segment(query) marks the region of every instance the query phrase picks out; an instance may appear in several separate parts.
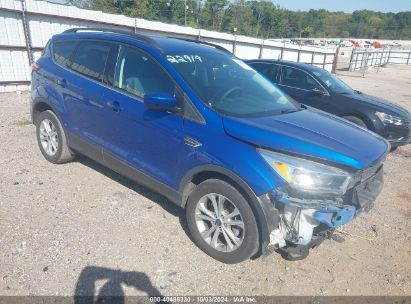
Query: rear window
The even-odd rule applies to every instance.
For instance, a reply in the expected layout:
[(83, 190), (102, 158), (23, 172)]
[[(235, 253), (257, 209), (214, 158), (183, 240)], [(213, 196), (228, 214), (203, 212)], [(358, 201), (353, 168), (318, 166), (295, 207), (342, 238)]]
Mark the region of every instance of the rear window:
[(72, 54), (78, 42), (74, 41), (62, 41), (60, 42), (55, 42), (53, 45), (53, 57), (55, 61), (59, 64), (63, 66), (68, 66), (70, 62), (69, 61)]
[(111, 46), (111, 43), (92, 41), (86, 41), (84, 42), (80, 42), (74, 55), (71, 60), (72, 62), (70, 68), (75, 71), (94, 80), (98, 81), (102, 81), (106, 62), (108, 57)]

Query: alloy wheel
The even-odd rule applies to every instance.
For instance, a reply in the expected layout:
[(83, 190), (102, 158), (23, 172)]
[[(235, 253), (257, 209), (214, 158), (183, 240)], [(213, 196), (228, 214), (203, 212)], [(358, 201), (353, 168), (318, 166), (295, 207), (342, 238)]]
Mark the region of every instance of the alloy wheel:
[(39, 131), (40, 142), (42, 147), (46, 154), (50, 156), (54, 156), (57, 153), (59, 144), (58, 139), (58, 134), (55, 126), (52, 121), (48, 119), (45, 119), (41, 121)]
[(243, 219), (240, 212), (233, 202), (224, 196), (216, 193), (209, 193), (201, 198), (196, 205), (195, 214), (195, 219), (197, 227), (203, 240), (216, 250), (224, 252), (231, 252), (240, 247), (244, 239), (245, 233), (245, 227)]

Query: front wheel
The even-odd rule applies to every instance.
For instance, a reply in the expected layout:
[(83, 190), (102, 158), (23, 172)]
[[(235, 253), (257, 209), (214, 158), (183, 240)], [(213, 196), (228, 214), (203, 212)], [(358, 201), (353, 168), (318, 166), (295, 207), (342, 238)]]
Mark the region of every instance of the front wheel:
[(221, 180), (211, 179), (198, 185), (189, 197), (186, 208), (187, 223), (193, 239), (199, 248), (212, 257), (222, 262), (231, 264), (241, 262), (251, 257), (258, 251), (259, 245), (259, 236), (257, 223), (254, 214), (247, 201), (235, 187)]
[(354, 123), (359, 126), (364, 127), (362, 128), (368, 129), (368, 128), (366, 124), (363, 120), (355, 116), (344, 116), (343, 118)]

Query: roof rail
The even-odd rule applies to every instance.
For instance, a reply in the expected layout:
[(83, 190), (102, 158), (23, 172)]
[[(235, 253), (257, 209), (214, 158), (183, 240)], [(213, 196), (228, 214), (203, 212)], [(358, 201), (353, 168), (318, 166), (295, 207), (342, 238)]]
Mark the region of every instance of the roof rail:
[(143, 41), (149, 43), (153, 46), (158, 47), (154, 40), (152, 39), (148, 36), (130, 31), (118, 29), (102, 28), (88, 28), (84, 27), (86, 28), (72, 28), (64, 31), (63, 33), (76, 33), (82, 31), (104, 32), (111, 33), (121, 34), (124, 35), (134, 37)]
[(167, 37), (170, 38), (177, 39), (195, 43), (202, 44), (209, 46), (211, 46), (226, 53), (232, 54), (232, 52), (231, 52), (225, 48), (216, 44), (211, 43), (199, 40), (191, 39), (187, 38), (173, 37)]

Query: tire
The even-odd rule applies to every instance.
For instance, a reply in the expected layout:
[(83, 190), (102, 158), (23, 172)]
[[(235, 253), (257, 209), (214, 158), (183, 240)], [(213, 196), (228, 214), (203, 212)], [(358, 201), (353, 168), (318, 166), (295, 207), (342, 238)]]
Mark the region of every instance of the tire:
[(75, 158), (75, 153), (68, 147), (66, 135), (61, 123), (56, 115), (50, 110), (46, 110), (38, 115), (35, 122), (37, 139), (40, 150), (43, 155), (48, 161), (52, 163), (57, 164), (65, 163), (70, 161)]
[(359, 126), (364, 127), (362, 128), (368, 129), (368, 128), (364, 121), (361, 119), (357, 117), (353, 116), (344, 116), (343, 118), (354, 123)]
[(390, 152), (393, 152), (397, 150), (398, 148), (398, 146), (395, 146), (390, 148)]
[[(247, 201), (235, 187), (221, 180), (215, 179), (210, 179), (199, 184), (193, 191), (189, 197), (186, 207), (186, 213), (187, 223), (193, 240), (197, 246), (207, 254), (215, 259), (224, 263), (231, 264), (238, 263), (248, 259), (257, 253), (259, 246), (259, 231), (255, 216)], [(211, 197), (215, 197), (215, 203), (222, 202), (220, 211), (221, 216), (216, 216), (215, 209)], [(215, 226), (214, 232), (207, 237), (202, 236), (213, 230)], [(210, 219), (210, 214), (214, 215), (213, 223)], [(230, 217), (230, 215), (236, 214), (236, 209), (240, 214)], [(202, 211), (207, 208), (208, 215)], [(238, 224), (242, 222), (243, 228)], [(204, 216), (209, 219), (203, 219)]]

